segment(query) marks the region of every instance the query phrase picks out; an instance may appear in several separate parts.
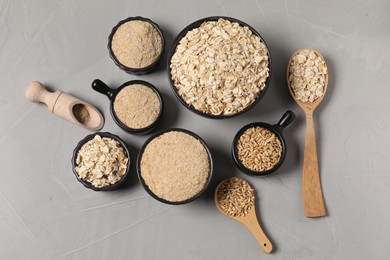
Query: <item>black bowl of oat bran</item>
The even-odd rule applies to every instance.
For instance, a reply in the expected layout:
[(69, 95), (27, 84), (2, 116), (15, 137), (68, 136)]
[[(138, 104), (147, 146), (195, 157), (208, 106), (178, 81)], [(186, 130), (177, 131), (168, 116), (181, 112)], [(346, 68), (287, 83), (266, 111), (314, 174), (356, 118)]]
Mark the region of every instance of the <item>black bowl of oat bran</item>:
[(235, 163), (238, 168), (245, 173), (252, 176), (263, 176), (268, 175), (276, 171), (282, 164), (286, 156), (287, 149), (285, 141), (282, 134), (283, 129), (289, 125), (295, 119), (295, 114), (289, 109), (281, 118), (277, 124), (273, 125), (262, 122), (256, 122), (246, 125), (240, 129), (233, 139), (232, 148), (232, 156)]
[(151, 132), (155, 128), (161, 117), (164, 109), (163, 100), (158, 90), (155, 86), (148, 82), (140, 80), (132, 80), (124, 83), (116, 89), (111, 88), (99, 79), (95, 79), (92, 83), (92, 88), (96, 91), (107, 96), (110, 101), (110, 109), (112, 117), (117, 125), (127, 133), (136, 134), (146, 134)]
[(269, 86), (271, 78), (272, 67), (270, 51), (262, 36), (253, 28), (247, 24), (234, 18), (221, 16), (214, 16), (201, 19), (190, 24), (180, 32), (174, 41), (168, 55), (168, 75), (172, 89), (179, 101), (190, 110), (202, 116), (214, 119), (224, 119), (239, 115), (251, 109), (261, 100)]
[(79, 142), (74, 150), (71, 161), (73, 171), (78, 181), (82, 183), (85, 187), (97, 191), (109, 191), (117, 189), (125, 182), (129, 174), (131, 161), (129, 152), (125, 142), (119, 137), (107, 132), (97, 132), (87, 136)]
[(210, 182), (212, 176), (213, 166), (211, 154), (205, 142), (197, 135), (189, 130), (177, 128), (172, 128), (160, 132), (149, 138), (142, 147), (137, 160), (137, 171), (138, 177), (142, 185), (148, 194), (158, 201), (168, 204), (176, 205), (185, 204), (193, 201), (202, 195), (206, 190)]
[(139, 16), (135, 17), (130, 17), (119, 22), (112, 30), (108, 39), (108, 45), (109, 55), (117, 66), (128, 73), (138, 75), (146, 74), (153, 71), (160, 61), (163, 55), (165, 47), (165, 40), (162, 31), (158, 25), (150, 19)]

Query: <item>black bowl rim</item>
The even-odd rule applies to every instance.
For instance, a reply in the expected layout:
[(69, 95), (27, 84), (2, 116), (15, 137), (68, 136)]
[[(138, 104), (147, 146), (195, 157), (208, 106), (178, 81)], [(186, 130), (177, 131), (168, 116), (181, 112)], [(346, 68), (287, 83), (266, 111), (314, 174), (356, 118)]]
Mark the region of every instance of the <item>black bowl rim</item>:
[[(141, 75), (149, 73), (153, 71), (154, 69), (158, 64), (162, 58), (165, 51), (165, 39), (163, 33), (158, 24), (151, 20), (151, 19), (140, 16), (137, 16), (133, 17), (129, 17), (118, 22), (118, 24), (112, 28), (111, 32), (108, 38), (108, 42), (107, 47), (111, 58), (117, 66), (128, 73), (136, 75)], [(112, 39), (117, 29), (123, 24), (129, 21), (133, 21), (134, 20), (138, 20), (150, 23), (158, 32), (161, 38), (162, 45), (160, 54), (159, 55), (154, 62), (147, 66), (142, 68), (131, 68), (126, 66), (119, 61), (112, 50)]]
[[(224, 16), (211, 16), (204, 18), (200, 19), (190, 24), (183, 29), (177, 36), (174, 40), (169, 51), (167, 59), (167, 69), (170, 85), (176, 97), (186, 108), (195, 113), (199, 115), (207, 118), (216, 119), (225, 119), (237, 116), (251, 109), (262, 99), (269, 87), (271, 81), (272, 71), (272, 60), (270, 50), (266, 42), (262, 36), (253, 27), (242, 21), (235, 18)], [(196, 109), (192, 106), (187, 104), (184, 100), (178, 93), (171, 76), (171, 72), (170, 63), (172, 57), (176, 50), (177, 46), (180, 41), (187, 33), (189, 31), (195, 28), (198, 28), (202, 23), (210, 21), (216, 21), (221, 18), (234, 22), (239, 24), (244, 27), (248, 27), (254, 35), (258, 36), (267, 48), (268, 56), (269, 60), (269, 75), (265, 83), (265, 87), (259, 94), (255, 101), (247, 107), (240, 111), (236, 113), (227, 115), (215, 115), (202, 112)]]
[[(164, 105), (163, 100), (161, 94), (157, 88), (152, 84), (146, 81), (142, 80), (131, 80), (124, 83), (116, 89), (112, 89), (113, 93), (112, 97), (110, 99), (110, 109), (111, 115), (117, 125), (126, 132), (128, 133), (135, 134), (145, 134), (151, 131), (157, 124), (160, 120), (162, 116), (164, 108)], [(128, 127), (118, 119), (114, 110), (114, 102), (117, 95), (122, 89), (130, 85), (134, 85), (135, 84), (140, 84), (150, 88), (151, 89), (155, 92), (159, 100), (160, 104), (160, 111), (157, 117), (153, 123), (143, 128), (130, 128)]]
[[(233, 160), (238, 168), (243, 172), (248, 175), (253, 176), (265, 176), (270, 174), (276, 171), (283, 163), (285, 159), (287, 151), (287, 147), (283, 136), (280, 130), (276, 127), (267, 123), (261, 122), (254, 122), (248, 124), (244, 126), (238, 131), (233, 140), (232, 145), (231, 151)], [(258, 126), (266, 129), (272, 132), (278, 137), (281, 142), (282, 148), (282, 153), (281, 157), (279, 161), (273, 168), (266, 171), (259, 172), (253, 171), (244, 166), (240, 161), (238, 157), (237, 150), (237, 142), (240, 136), (248, 129), (254, 127), (258, 127)]]
[[(71, 160), (72, 164), (72, 169), (78, 181), (84, 185), (87, 188), (91, 189), (95, 191), (109, 191), (117, 189), (125, 182), (128, 176), (130, 171), (131, 161), (130, 153), (125, 142), (118, 136), (110, 133), (108, 132), (96, 132), (88, 135), (81, 140), (76, 146), (73, 152), (73, 155)], [(81, 179), (78, 175), (75, 169), (76, 165), (76, 161), (78, 152), (84, 144), (93, 139), (96, 135), (100, 135), (102, 137), (108, 137), (113, 139), (119, 142), (120, 144), (124, 149), (127, 155), (128, 159), (126, 171), (125, 173), (118, 182), (102, 188), (98, 188), (87, 182)]]
[[(164, 203), (172, 205), (179, 205), (186, 204), (195, 200), (205, 193), (211, 181), (213, 174), (213, 161), (210, 150), (205, 141), (199, 136), (193, 132), (189, 130), (181, 128), (170, 128), (161, 131), (148, 138), (142, 146), (138, 155), (137, 162), (136, 167), (137, 165), (137, 172), (138, 178), (146, 192), (152, 197), (157, 200)], [(203, 188), (194, 196), (186, 200), (182, 201), (172, 202), (159, 197), (153, 193), (143, 179), (141, 175), (141, 169), (140, 165), (143, 154), (147, 146), (150, 142), (156, 138), (161, 135), (173, 131), (182, 132), (190, 135), (196, 139), (201, 142), (206, 151), (208, 155), (209, 161), (209, 170), (208, 177), (205, 183)]]

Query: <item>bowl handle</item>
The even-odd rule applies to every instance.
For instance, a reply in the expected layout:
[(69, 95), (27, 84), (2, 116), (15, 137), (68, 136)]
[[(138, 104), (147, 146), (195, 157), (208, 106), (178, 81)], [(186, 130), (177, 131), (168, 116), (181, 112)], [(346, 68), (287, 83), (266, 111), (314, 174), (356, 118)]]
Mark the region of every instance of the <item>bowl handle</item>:
[(102, 81), (98, 79), (95, 79), (92, 83), (92, 88), (96, 91), (100, 93), (105, 95), (111, 100), (114, 94), (114, 90), (109, 87)]
[(295, 118), (295, 113), (290, 110), (289, 110), (285, 112), (277, 124), (273, 126), (275, 127), (281, 132), (282, 132), (284, 128), (288, 126)]

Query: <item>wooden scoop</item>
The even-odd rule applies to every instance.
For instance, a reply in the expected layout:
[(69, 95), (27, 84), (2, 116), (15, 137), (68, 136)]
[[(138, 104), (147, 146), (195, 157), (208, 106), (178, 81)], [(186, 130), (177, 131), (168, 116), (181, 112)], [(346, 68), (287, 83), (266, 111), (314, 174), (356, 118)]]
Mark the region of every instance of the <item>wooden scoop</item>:
[[(215, 191), (214, 197), (215, 199), (215, 203), (218, 209), (224, 214), (236, 220), (245, 226), (246, 226), (256, 239), (261, 247), (265, 253), (270, 253), (273, 248), (272, 244), (263, 231), (260, 226), (258, 220), (256, 216), (254, 200), (254, 195), (252, 192), (253, 200), (253, 206), (248, 210), (244, 216), (234, 216), (225, 211), (221, 205), (221, 201), (218, 197), (218, 193), (220, 188), (227, 182), (233, 181), (234, 182), (239, 181), (245, 183), (250, 187), (248, 183), (244, 180), (240, 178), (235, 177), (231, 177), (226, 179), (219, 183)], [(229, 196), (240, 196), (237, 194), (233, 192), (229, 192)]]
[(96, 131), (101, 129), (104, 124), (104, 119), (102, 115), (96, 108), (89, 104), (81, 100), (63, 92), (62, 91), (50, 92), (42, 85), (42, 83), (35, 81), (31, 81), (27, 87), (25, 93), (25, 97), (28, 101), (35, 102), (40, 102), (44, 103), (48, 106), (48, 110), (53, 113), (73, 123), (84, 127), (90, 130)]
[[(303, 102), (297, 99), (296, 98), (289, 81), (290, 67), (292, 59), (297, 54), (305, 49), (299, 49), (292, 54), (287, 67), (287, 82), (290, 93), (299, 106), (303, 109), (306, 115), (306, 132), (304, 148), (304, 155), (302, 175), (302, 194), (305, 216), (310, 218), (315, 217), (321, 217), (326, 215), (320, 182), (318, 164), (315, 133), (313, 121), (313, 113), (315, 109), (322, 101), (328, 85), (328, 73), (325, 74), (324, 95), (320, 97), (312, 102)], [(325, 60), (321, 54), (317, 51), (312, 49), (306, 49), (315, 52), (314, 53), (325, 61)]]

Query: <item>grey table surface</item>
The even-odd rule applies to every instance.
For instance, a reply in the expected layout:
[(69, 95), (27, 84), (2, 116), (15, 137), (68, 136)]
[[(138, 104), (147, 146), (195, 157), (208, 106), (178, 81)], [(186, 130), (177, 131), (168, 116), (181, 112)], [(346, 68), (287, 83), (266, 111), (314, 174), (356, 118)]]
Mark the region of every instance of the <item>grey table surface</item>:
[[(385, 0), (371, 1), (255, 1), (251, 0), (231, 1), (58, 1), (12, 1), (0, 0), (0, 74), (1, 82), (0, 105), (0, 259), (390, 259), (390, 172), (389, 167), (390, 97), (390, 2)], [(132, 79), (143, 79), (157, 86), (166, 104), (163, 119), (155, 131), (173, 127), (186, 128), (200, 135), (211, 148), (215, 169), (212, 181), (205, 195), (193, 202), (182, 206), (165, 205), (150, 197), (142, 188), (134, 170), (122, 189), (111, 192), (96, 192), (82, 187), (72, 172), (70, 160), (75, 145), (90, 132), (49, 113), (45, 105), (27, 102), (24, 98), (25, 87), (32, 80), (38, 80), (55, 90), (61, 90), (92, 103), (102, 111), (106, 120), (103, 130), (119, 135), (128, 143), (134, 158), (148, 136), (138, 136), (125, 133), (113, 121), (110, 115), (108, 98), (91, 90), (91, 82), (97, 77), (114, 87)], [(113, 26), (124, 18), (139, 15), (150, 18), (161, 26), (166, 38), (168, 51), (174, 38), (185, 26), (200, 18), (217, 15), (230, 16), (244, 21), (259, 31), (268, 44), (273, 60), (273, 75), (270, 87), (264, 98), (251, 110), (237, 117), (224, 120), (205, 119), (184, 108), (175, 98), (168, 82), (166, 56), (155, 72), (144, 76), (132, 76), (117, 68), (107, 54), (107, 38)], [(287, 88), (285, 75), (286, 65), (292, 52), (303, 47), (313, 47), (324, 54), (329, 68), (329, 89), (315, 116), (320, 172), (327, 212), (326, 217), (311, 220), (304, 217), (301, 195), (301, 175), (305, 126), (304, 114), (291, 98)], [(298, 118), (284, 131), (288, 149), (286, 161), (275, 174), (265, 178), (247, 177), (234, 166), (230, 153), (231, 142), (238, 129), (249, 122), (260, 121), (275, 123), (287, 109), (293, 110)], [(239, 223), (221, 214), (214, 205), (213, 192), (218, 182), (229, 176), (244, 177), (256, 189), (256, 203), (261, 223), (274, 245), (274, 252), (268, 256), (263, 252), (252, 235)]]

